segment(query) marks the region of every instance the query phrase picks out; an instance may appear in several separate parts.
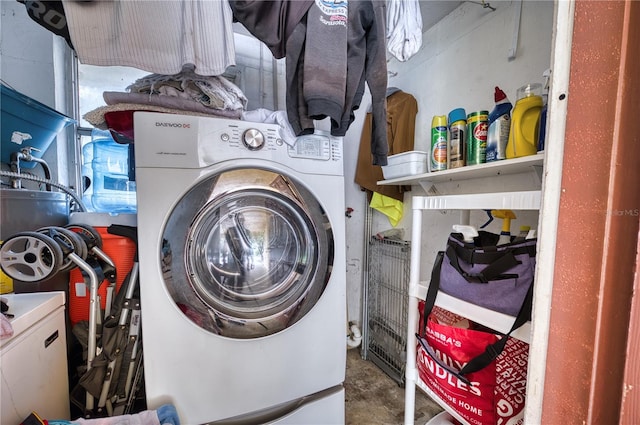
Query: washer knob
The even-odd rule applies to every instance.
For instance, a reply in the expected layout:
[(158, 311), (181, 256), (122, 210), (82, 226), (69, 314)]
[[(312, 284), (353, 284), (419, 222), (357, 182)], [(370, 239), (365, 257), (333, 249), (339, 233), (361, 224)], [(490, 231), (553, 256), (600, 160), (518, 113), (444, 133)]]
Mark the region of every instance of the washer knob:
[(264, 146), (265, 140), (263, 133), (256, 129), (247, 129), (243, 134), (242, 139), (245, 146), (250, 150), (259, 150)]

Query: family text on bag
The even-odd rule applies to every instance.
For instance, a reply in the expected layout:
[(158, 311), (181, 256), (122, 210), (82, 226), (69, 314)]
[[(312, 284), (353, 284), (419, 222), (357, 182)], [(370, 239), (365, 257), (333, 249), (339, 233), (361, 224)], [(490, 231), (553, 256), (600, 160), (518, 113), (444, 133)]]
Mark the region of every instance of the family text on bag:
[[(424, 350), (418, 350), (418, 362), (423, 363), (432, 374), (441, 379), (446, 378), (448, 384), (459, 389), (468, 391), (477, 396), (482, 396), (480, 389), (478, 388), (479, 384), (478, 382), (470, 382), (470, 385), (462, 381), (450, 373), (428, 356), (424, 354)], [(440, 352), (435, 351), (439, 358), (450, 366), (455, 367), (459, 369), (464, 367), (464, 363), (454, 361), (447, 356), (443, 356)]]

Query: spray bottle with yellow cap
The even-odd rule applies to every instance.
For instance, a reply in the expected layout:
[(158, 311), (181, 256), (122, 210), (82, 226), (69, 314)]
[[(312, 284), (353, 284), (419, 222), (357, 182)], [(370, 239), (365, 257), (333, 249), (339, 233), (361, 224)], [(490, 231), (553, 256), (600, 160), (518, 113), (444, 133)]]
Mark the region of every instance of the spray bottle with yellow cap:
[(490, 219), (479, 228), (484, 228), (492, 222), (494, 218), (499, 218), (503, 219), (501, 232), (498, 240), (497, 245), (507, 244), (511, 242), (511, 234), (510, 230), (511, 224), (511, 220), (517, 218), (515, 214), (512, 210), (502, 209), (498, 210), (485, 210)]
[(497, 245), (507, 244), (511, 242), (511, 234), (510, 230), (511, 226), (511, 220), (517, 218), (515, 214), (512, 210), (502, 209), (497, 210), (491, 210), (491, 214), (496, 218), (501, 218), (503, 221), (499, 239)]

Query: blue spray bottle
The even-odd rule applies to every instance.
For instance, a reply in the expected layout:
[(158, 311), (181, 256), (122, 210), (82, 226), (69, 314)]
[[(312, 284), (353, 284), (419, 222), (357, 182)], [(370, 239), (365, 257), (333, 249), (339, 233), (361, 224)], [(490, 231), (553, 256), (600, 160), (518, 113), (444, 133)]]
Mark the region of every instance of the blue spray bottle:
[(551, 73), (551, 69), (547, 69), (543, 74), (544, 85), (543, 86), (542, 96), (543, 104), (541, 112), (538, 142), (537, 147), (538, 152), (544, 151), (545, 146), (546, 126), (547, 108), (548, 100), (549, 84)]
[(496, 86), (494, 96), (495, 106), (489, 115), (489, 125), (487, 137), (486, 152), (486, 162), (506, 159), (506, 146), (508, 142), (510, 127), (511, 127), (510, 112), (512, 109), (512, 105), (504, 92), (500, 88)]

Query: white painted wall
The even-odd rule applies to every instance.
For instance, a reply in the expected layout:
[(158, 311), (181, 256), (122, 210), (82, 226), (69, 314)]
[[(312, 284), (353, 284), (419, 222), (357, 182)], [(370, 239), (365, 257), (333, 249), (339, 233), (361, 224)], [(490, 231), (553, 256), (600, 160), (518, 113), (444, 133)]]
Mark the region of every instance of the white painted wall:
[(419, 107), (416, 132), (416, 148), (428, 151), (431, 119), (435, 115), (443, 115), (458, 107), (466, 108), (467, 113), (483, 109), (490, 111), (493, 107), (493, 93), (496, 85), (502, 88), (514, 104), (517, 88), (527, 83), (536, 82), (542, 83), (542, 72), (550, 66), (553, 14), (553, 2), (524, 0), (522, 4), (522, 13), (516, 57), (513, 61), (508, 61), (508, 52), (512, 45), (514, 33), (514, 17), (517, 1), (491, 1), (492, 6), (497, 7), (495, 13), (470, 2), (464, 3), (424, 34), (422, 50), (405, 64), (391, 59), (388, 65), (389, 71), (397, 72), (397, 76), (389, 78), (389, 85), (397, 86), (414, 95), (418, 101)]
[[(423, 34), (423, 45), (419, 52), (403, 64), (392, 57), (388, 62), (388, 70), (397, 74), (389, 77), (389, 86), (395, 86), (414, 96), (418, 102), (415, 149), (428, 151), (429, 147), (431, 120), (433, 116), (446, 114), (454, 108), (463, 107), (468, 112), (493, 109), (494, 86), (499, 85), (514, 104), (518, 87), (531, 82), (542, 82), (542, 74), (550, 65), (554, 5), (552, 1), (523, 1), (516, 57), (510, 62), (507, 57), (514, 38), (516, 1), (490, 1), (497, 10), (493, 12), (474, 3), (464, 3)], [(363, 250), (365, 197), (353, 180), (362, 125), (370, 98), (365, 98), (345, 139), (346, 204), (354, 209), (351, 219), (347, 219), (347, 277), (348, 318), (360, 322), (362, 315)], [(442, 249), (452, 225), (460, 221), (459, 211), (427, 211), (424, 215), (422, 248), (425, 274), (429, 271), (437, 250)], [(405, 229), (405, 239), (410, 239), (411, 215), (410, 195), (425, 193), (416, 186), (412, 192), (405, 195), (405, 214), (398, 226)], [(515, 211), (518, 218), (512, 224), (512, 233), (522, 225), (537, 227), (538, 220), (537, 213)], [(387, 218), (374, 211), (373, 232), (391, 228)], [(485, 211), (471, 213), (471, 224), (480, 225), (486, 221)], [(499, 220), (495, 220), (487, 230), (499, 232)], [(476, 183), (475, 191), (486, 191), (486, 182)]]

